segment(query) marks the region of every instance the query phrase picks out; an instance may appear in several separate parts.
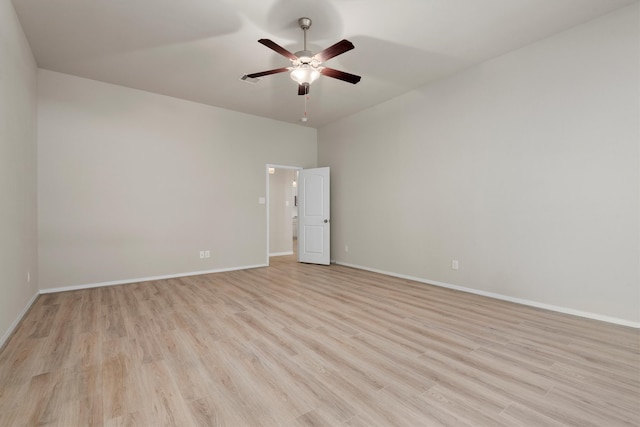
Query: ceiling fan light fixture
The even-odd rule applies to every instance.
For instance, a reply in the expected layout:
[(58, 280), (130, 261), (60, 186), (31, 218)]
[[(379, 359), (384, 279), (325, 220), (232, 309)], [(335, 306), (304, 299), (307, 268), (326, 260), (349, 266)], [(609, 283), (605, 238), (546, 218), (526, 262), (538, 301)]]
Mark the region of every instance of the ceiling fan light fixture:
[(310, 84), (317, 80), (320, 75), (320, 73), (317, 69), (312, 67), (308, 64), (303, 64), (292, 70), (290, 75), (292, 79), (301, 85), (306, 84)]
[[(291, 62), (291, 66), (287, 67), (283, 67), (245, 75), (242, 80), (246, 81), (250, 78), (257, 79), (264, 76), (286, 72), (290, 72), (291, 79), (298, 83), (297, 94), (300, 96), (305, 96), (305, 103), (309, 93), (310, 85), (322, 75), (328, 77), (355, 84), (361, 80), (360, 76), (329, 68), (321, 65), (325, 62), (354, 48), (353, 43), (344, 39), (330, 46), (315, 54), (307, 49), (307, 31), (311, 25), (311, 19), (305, 17), (298, 19), (298, 24), (303, 31), (304, 41), (303, 46), (303, 50), (293, 53), (273, 41), (269, 39), (259, 39), (258, 42), (277, 53), (287, 58)], [(306, 121), (306, 115), (303, 121)]]

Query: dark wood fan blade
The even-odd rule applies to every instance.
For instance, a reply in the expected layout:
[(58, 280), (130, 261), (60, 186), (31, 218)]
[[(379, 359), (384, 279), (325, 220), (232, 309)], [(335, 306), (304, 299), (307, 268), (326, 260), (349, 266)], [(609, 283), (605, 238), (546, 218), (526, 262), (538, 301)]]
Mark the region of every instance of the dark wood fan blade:
[(283, 67), (279, 68), (265, 71), (251, 74), (247, 74), (247, 77), (254, 78), (256, 78), (268, 75), (280, 73), (289, 71), (289, 68)]
[(324, 62), (334, 57), (352, 49), (354, 49), (354, 45), (349, 41), (344, 39), (314, 55), (314, 58), (321, 62)]
[(337, 70), (325, 67), (320, 70), (320, 74), (330, 77), (345, 81), (354, 84), (358, 83), (361, 79), (361, 76), (356, 75)]
[(310, 85), (308, 84), (300, 84), (298, 87), (298, 95), (305, 95), (309, 94)]
[(294, 54), (290, 52), (286, 49), (269, 39), (261, 39), (257, 41), (262, 44), (280, 54), (292, 60), (296, 60), (298, 59)]

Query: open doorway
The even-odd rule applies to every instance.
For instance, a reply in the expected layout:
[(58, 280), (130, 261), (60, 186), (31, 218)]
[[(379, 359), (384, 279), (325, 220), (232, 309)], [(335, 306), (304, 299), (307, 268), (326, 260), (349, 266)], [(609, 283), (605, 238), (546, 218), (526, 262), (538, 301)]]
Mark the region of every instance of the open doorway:
[(294, 256), (297, 250), (297, 178), (299, 167), (276, 165), (266, 165), (267, 183), (267, 266), (271, 257)]

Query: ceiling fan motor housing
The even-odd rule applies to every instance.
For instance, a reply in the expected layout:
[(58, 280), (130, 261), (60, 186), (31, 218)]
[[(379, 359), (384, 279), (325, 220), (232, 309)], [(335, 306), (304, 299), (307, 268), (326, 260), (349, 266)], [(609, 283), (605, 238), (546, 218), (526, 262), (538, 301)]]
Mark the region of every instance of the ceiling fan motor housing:
[(310, 51), (306, 50), (302, 50), (295, 53), (294, 55), (297, 56), (299, 62), (305, 64), (311, 64), (317, 66), (317, 61), (316, 59), (316, 64), (312, 64), (312, 63), (314, 59), (314, 53)]

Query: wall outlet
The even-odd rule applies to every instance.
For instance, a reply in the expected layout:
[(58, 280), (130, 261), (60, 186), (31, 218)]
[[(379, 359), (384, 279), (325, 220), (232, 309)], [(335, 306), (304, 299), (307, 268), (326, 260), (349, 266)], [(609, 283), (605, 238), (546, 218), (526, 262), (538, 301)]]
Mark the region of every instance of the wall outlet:
[(200, 251), (199, 253), (199, 257), (202, 259), (205, 258), (205, 251)]
[(210, 256), (210, 250), (206, 250), (205, 253), (205, 258), (210, 258), (211, 254)]
[(347, 252), (349, 252), (349, 246), (347, 245), (344, 246), (344, 251)]
[(458, 270), (459, 268), (459, 260), (455, 260), (455, 259), (451, 261), (451, 268), (454, 270)]

